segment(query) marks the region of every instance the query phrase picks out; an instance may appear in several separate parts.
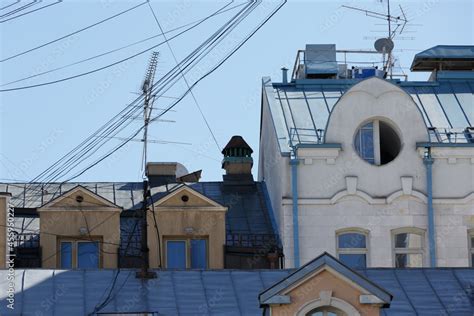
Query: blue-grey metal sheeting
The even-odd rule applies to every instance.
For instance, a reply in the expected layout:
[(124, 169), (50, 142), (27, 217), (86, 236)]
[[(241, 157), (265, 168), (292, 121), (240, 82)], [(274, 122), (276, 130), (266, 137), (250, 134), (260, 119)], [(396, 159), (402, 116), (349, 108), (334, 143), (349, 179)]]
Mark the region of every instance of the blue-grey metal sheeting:
[[(268, 78), (264, 78), (265, 95), (267, 99), (274, 126), (280, 146), (282, 152), (289, 152), (291, 147), (300, 144), (318, 144), (324, 142), (324, 132), (331, 112), (335, 104), (346, 91), (361, 80), (351, 80), (349, 85), (347, 80), (325, 80), (329, 84), (323, 84), (321, 80), (309, 80), (286, 85), (272, 84)], [(443, 142), (464, 143), (468, 142), (465, 132), (466, 127), (474, 127), (474, 80), (464, 80), (454, 79), (431, 82), (394, 82), (407, 92), (411, 96), (423, 115), (427, 127), (431, 130), (436, 129), (437, 136), (431, 138), (431, 142)]]
[[(258, 294), (287, 276), (293, 270), (232, 270), (156, 271), (159, 278), (145, 281), (135, 278), (135, 270), (122, 270), (119, 274), (110, 301), (101, 312), (156, 312), (160, 315), (259, 315), (263, 314), (258, 302)], [(17, 269), (15, 273), (15, 310), (7, 309), (6, 295), (8, 286), (7, 270), (0, 270), (0, 315), (45, 315), (66, 315), (70, 316), (85, 315), (93, 311), (95, 306), (104, 299), (117, 271), (113, 270), (57, 270), (37, 269), (23, 270)], [(464, 268), (410, 269), (372, 268), (358, 271), (394, 296), (389, 309), (382, 309), (382, 315), (391, 316), (417, 315), (421, 316), (446, 315), (473, 316), (473, 306), (474, 269)]]

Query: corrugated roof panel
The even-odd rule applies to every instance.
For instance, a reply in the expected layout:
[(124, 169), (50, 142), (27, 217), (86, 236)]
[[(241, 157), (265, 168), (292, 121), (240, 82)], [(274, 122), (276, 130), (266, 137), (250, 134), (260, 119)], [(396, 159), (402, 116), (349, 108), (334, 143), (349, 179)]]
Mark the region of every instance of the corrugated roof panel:
[(425, 274), (431, 285), (437, 294), (449, 314), (463, 316), (472, 316), (472, 307), (469, 299), (460, 284), (455, 278), (452, 270), (436, 269), (438, 270), (430, 269), (426, 269)]
[(196, 315), (196, 313), (203, 315), (210, 315), (209, 312), (208, 299), (205, 294), (200, 271), (186, 271), (186, 273), (175, 271), (172, 274), (172, 280), (175, 290), (179, 312), (180, 315)]
[(205, 289), (205, 294), (207, 298), (208, 302), (216, 302), (209, 304), (209, 313), (212, 315), (240, 315), (239, 308), (240, 308), (236, 299), (236, 293), (234, 290), (230, 273), (224, 273), (216, 271), (204, 271), (201, 272), (203, 284)]
[(56, 270), (55, 279), (55, 284), (56, 294), (52, 301), (54, 301), (54, 310), (56, 315), (86, 315), (83, 304), (78, 304), (76, 303), (84, 301), (83, 280), (83, 273), (69, 273), (65, 271), (60, 272)]
[(424, 275), (423, 270), (419, 269), (397, 269), (395, 272), (397, 278), (403, 288), (405, 293), (409, 298), (414, 307), (417, 314), (429, 316), (442, 313), (445, 309), (437, 295), (434, 291)]
[(405, 315), (407, 316), (416, 315), (416, 314), (405, 293), (403, 289), (398, 282), (395, 275), (393, 270), (385, 269), (381, 270), (373, 269), (363, 270), (365, 276), (378, 285), (386, 289), (389, 293), (393, 295), (393, 299), (391, 303), (390, 309), (385, 311), (385, 314), (389, 316), (398, 316)]
[(145, 281), (144, 285), (148, 291), (147, 299), (150, 310), (157, 311), (166, 315), (177, 315), (178, 313), (177, 301), (174, 288), (172, 276), (173, 272), (169, 271), (156, 271), (157, 275), (157, 279), (152, 279)]
[(50, 270), (46, 270), (39, 273), (34, 270), (27, 270), (23, 276), (23, 296), (22, 312), (26, 315), (30, 314), (33, 315), (38, 312), (38, 308), (40, 305), (39, 312), (43, 312), (44, 315), (52, 315), (52, 311), (54, 310), (54, 304), (52, 300), (56, 289), (54, 284), (54, 280), (53, 276), (56, 271)]

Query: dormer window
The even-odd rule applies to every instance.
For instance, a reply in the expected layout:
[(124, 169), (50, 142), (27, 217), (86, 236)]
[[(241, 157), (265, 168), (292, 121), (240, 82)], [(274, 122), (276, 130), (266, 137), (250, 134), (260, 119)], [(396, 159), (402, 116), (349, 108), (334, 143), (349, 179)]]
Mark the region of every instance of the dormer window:
[(389, 123), (376, 119), (362, 125), (357, 132), (354, 139), (354, 146), (359, 156), (367, 162), (374, 165), (384, 165), (394, 160), (398, 155), (401, 149), (401, 140), (394, 128), (391, 127)]

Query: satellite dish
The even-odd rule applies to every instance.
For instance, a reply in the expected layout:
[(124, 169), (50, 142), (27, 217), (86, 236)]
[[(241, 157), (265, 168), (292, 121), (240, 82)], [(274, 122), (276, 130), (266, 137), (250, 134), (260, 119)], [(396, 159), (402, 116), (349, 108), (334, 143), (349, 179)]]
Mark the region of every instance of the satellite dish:
[(379, 38), (381, 39), (377, 39), (374, 44), (374, 47), (377, 52), (384, 53), (389, 53), (393, 50), (394, 46), (394, 42), (389, 38)]

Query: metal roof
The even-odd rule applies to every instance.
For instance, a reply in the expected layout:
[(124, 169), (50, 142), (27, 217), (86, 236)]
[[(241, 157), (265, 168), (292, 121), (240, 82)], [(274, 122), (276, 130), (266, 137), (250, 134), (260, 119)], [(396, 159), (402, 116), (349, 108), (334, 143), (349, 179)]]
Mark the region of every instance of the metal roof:
[[(324, 134), (330, 114), (335, 104), (348, 89), (361, 81), (356, 79), (323, 79), (301, 80), (287, 84), (272, 83), (270, 77), (265, 77), (262, 82), (264, 89), (265, 97), (268, 102), (272, 120), (280, 147), (281, 153), (289, 153), (292, 146), (303, 144), (324, 144)], [(464, 130), (468, 127), (474, 126), (474, 79), (453, 79), (430, 82), (409, 82), (391, 81), (410, 94), (422, 113), (427, 127), (430, 131), (431, 142), (468, 143)]]
[[(262, 315), (258, 300), (258, 294), (288, 276), (294, 270), (232, 270), (182, 271), (156, 270), (158, 279), (144, 280), (135, 278), (135, 270), (122, 270), (119, 274), (110, 301), (101, 312), (156, 312), (162, 315)], [(0, 315), (85, 315), (93, 311), (95, 306), (103, 301), (118, 270), (80, 270), (16, 269), (15, 274), (15, 311), (7, 308), (6, 296), (8, 285), (7, 270), (0, 270)], [(357, 271), (393, 295), (390, 308), (382, 309), (381, 315), (392, 316), (431, 315), (441, 315), (472, 316), (474, 303), (472, 295), (474, 284), (474, 269), (465, 268), (409, 269), (373, 268)]]
[[(226, 227), (227, 233), (254, 234), (275, 234), (270, 203), (266, 196), (265, 186), (264, 182), (255, 182), (255, 186), (248, 186), (247, 190), (225, 189), (223, 182), (196, 182), (187, 185), (211, 199), (229, 208), (226, 214)], [(67, 183), (61, 184), (57, 183), (41, 184), (9, 183), (0, 183), (0, 192), (10, 192), (12, 196), (11, 203), (18, 208), (38, 208), (65, 192), (70, 190), (78, 185), (82, 186), (120, 206), (125, 210), (134, 210), (141, 209), (143, 196), (143, 182), (116, 183), (110, 182), (104, 183), (85, 182), (87, 183)], [(181, 184), (171, 184), (152, 188), (152, 192), (155, 200), (163, 196)]]
[(346, 266), (328, 253), (324, 252), (324, 253), (312, 260), (283, 279), (271, 287), (267, 289), (259, 295), (259, 300), (262, 305), (268, 304), (271, 298), (294, 286), (320, 269), (321, 267), (326, 266), (331, 268), (356, 284), (379, 298), (384, 304), (388, 306), (392, 299), (392, 295), (382, 288), (365, 277), (357, 273), (353, 270)]
[[(438, 69), (437, 65), (442, 62), (443, 65), (442, 69), (463, 70), (471, 70), (468, 65), (472, 65), (472, 61), (474, 61), (474, 46), (462, 45), (438, 45), (416, 54), (412, 63), (411, 68), (412, 71), (430, 71), (434, 69)], [(444, 62), (450, 62), (448, 63), (443, 63)]]

